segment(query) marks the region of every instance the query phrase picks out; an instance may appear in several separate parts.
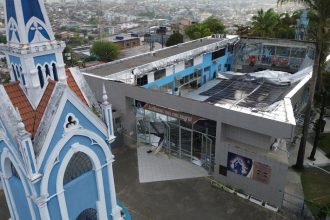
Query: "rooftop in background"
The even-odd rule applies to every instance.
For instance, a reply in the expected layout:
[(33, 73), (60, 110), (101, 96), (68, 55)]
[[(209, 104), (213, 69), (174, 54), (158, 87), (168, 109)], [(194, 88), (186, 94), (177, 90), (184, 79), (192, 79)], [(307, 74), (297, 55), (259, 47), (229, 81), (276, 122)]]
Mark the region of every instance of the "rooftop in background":
[[(147, 44), (145, 43), (141, 45), (136, 47), (125, 49), (121, 50), (119, 57), (122, 59), (127, 58), (134, 56), (139, 55), (150, 52), (150, 47), (151, 47), (149, 43)], [(155, 41), (154, 46), (155, 50), (158, 50), (162, 48), (161, 44), (160, 44), (156, 42)]]
[(223, 36), (214, 36), (189, 42), (105, 64), (94, 67), (83, 69), (84, 75), (91, 75), (108, 80), (120, 81), (125, 83), (182, 97), (208, 103), (222, 108), (253, 115), (290, 124), (295, 124), (294, 111), (301, 106), (291, 102), (296, 95), (302, 93), (311, 77), (313, 59), (314, 55), (314, 46), (313, 42), (290, 40), (254, 38), (245, 38), (241, 39), (237, 36), (227, 36), (227, 38), (220, 38)]
[(113, 42), (118, 42), (130, 40), (134, 39), (138, 39), (139, 38), (138, 36), (124, 35), (116, 35), (118, 36), (109, 37), (109, 40)]
[(108, 77), (112, 74), (117, 73), (134, 68), (138, 67), (173, 56), (187, 52), (197, 48), (203, 47), (211, 44), (218, 43), (226, 43), (229, 39), (217, 38), (204, 38), (204, 39), (192, 41), (174, 46), (139, 55), (119, 60), (101, 65), (94, 67), (83, 69), (82, 72), (104, 77)]

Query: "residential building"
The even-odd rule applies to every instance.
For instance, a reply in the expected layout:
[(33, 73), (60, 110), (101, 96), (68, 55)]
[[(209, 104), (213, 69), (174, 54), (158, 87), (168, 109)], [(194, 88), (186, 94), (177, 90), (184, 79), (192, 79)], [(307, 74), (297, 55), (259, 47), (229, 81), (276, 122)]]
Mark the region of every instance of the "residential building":
[(139, 37), (135, 37), (124, 35), (118, 35), (111, 39), (110, 40), (116, 44), (120, 49), (124, 49), (131, 48), (135, 47), (140, 46), (140, 39)]

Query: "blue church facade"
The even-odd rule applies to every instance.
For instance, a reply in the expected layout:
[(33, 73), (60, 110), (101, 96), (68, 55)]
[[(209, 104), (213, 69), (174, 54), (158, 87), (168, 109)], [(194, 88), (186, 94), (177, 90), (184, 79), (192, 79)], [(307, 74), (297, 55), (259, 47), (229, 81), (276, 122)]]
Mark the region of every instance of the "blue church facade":
[[(5, 0), (5, 7), (8, 44), (0, 48), (6, 53), (8, 64), (10, 68), (11, 82), (5, 85), (0, 85), (0, 162), (0, 176), (12, 220), (22, 219), (26, 220), (75, 219), (83, 220), (110, 219), (130, 219), (129, 214), (124, 212), (117, 202), (112, 165), (114, 157), (111, 151), (111, 144), (115, 139), (112, 120), (112, 107), (108, 100), (105, 90), (103, 90), (103, 103), (99, 106), (82, 75), (74, 69), (65, 69), (62, 54), (65, 44), (55, 40), (44, 5), (42, 0)], [(99, 113), (92, 112), (91, 108), (96, 109)]]

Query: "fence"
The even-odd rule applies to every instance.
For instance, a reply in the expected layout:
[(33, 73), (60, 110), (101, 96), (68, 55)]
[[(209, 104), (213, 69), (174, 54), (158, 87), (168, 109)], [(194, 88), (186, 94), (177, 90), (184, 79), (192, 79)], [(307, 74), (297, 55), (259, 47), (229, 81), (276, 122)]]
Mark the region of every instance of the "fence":
[[(310, 201), (308, 201), (298, 196), (285, 192), (280, 192), (283, 193), (283, 200), (281, 209), (287, 212), (295, 214), (295, 215), (301, 219), (310, 219), (325, 220), (327, 215), (330, 216), (330, 210), (320, 206)], [(314, 217), (312, 213), (312, 211), (314, 213)]]

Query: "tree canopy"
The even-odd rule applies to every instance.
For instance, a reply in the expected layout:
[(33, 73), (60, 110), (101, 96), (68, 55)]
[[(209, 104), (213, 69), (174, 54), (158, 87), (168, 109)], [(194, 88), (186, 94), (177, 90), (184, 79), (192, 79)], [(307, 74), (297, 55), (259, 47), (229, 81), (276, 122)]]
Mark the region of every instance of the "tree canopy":
[(183, 35), (179, 33), (174, 33), (171, 35), (170, 36), (167, 41), (166, 44), (167, 47), (179, 44), (179, 43), (183, 43)]
[[(314, 102), (314, 98), (316, 86), (318, 87), (321, 93), (325, 94), (325, 90), (324, 86), (322, 82), (322, 67), (324, 64), (324, 54), (328, 52), (327, 43), (329, 39), (329, 34), (330, 12), (330, 7), (329, 0), (277, 0), (281, 4), (289, 2), (294, 2), (304, 4), (309, 10), (313, 12), (314, 16), (312, 21), (315, 26), (315, 37), (316, 43), (315, 56), (313, 68), (313, 72), (312, 77), (310, 81), (311, 85), (311, 89), (309, 91), (309, 99), (306, 107), (304, 121), (302, 136), (300, 142), (298, 154), (297, 159), (295, 166), (298, 169), (303, 169), (303, 164), (304, 160), (307, 137), (309, 129), (310, 121), (310, 117)], [(320, 132), (320, 128), (317, 128), (317, 131), (315, 133), (315, 138), (312, 151), (309, 158), (311, 160), (315, 160), (314, 156), (319, 143), (318, 136)], [(322, 114), (320, 114), (320, 118), (322, 121)]]
[(118, 58), (119, 54), (119, 47), (114, 43), (110, 41), (104, 40), (100, 40), (93, 43), (91, 50), (91, 53), (96, 56), (99, 60), (107, 62), (109, 62)]
[(200, 23), (193, 24), (185, 28), (185, 34), (191, 39), (196, 39), (212, 35), (213, 34), (221, 34), (225, 33), (225, 26), (223, 22), (219, 19), (213, 16), (212, 16)]
[(248, 35), (256, 36), (261, 37), (265, 37), (282, 38), (293, 39), (295, 36), (295, 27), (297, 16), (296, 14), (291, 16), (286, 13), (280, 14), (276, 12), (272, 9), (265, 11), (262, 9), (257, 12), (257, 15), (252, 17), (252, 22), (250, 30), (249, 29)]

